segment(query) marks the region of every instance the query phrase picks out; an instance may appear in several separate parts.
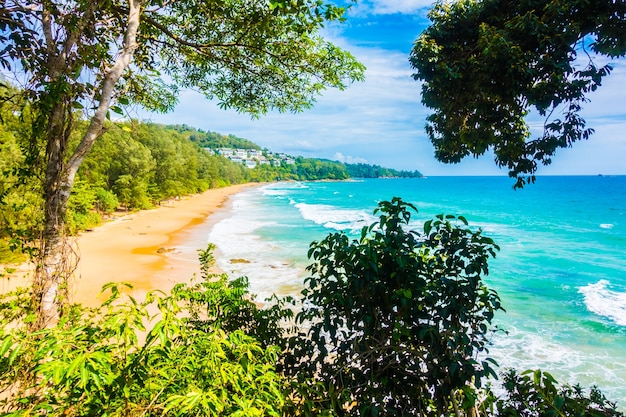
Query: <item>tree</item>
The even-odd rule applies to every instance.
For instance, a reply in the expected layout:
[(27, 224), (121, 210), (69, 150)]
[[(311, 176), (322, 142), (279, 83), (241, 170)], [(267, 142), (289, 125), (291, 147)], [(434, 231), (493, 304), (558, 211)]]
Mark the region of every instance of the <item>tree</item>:
[[(432, 24), (420, 35), (411, 53), (410, 62), (415, 71), (414, 78), (422, 81), (422, 102), (435, 111), (427, 119), (426, 131), (435, 148), (435, 156), (443, 162), (456, 163), (468, 155), (479, 156), (492, 147), (497, 165), (509, 168), (509, 175), (517, 179), (516, 187), (521, 187), (528, 181), (533, 182), (538, 164), (548, 165), (558, 149), (572, 146), (573, 142), (589, 138), (593, 132), (579, 113), (588, 93), (597, 89), (612, 67), (596, 63), (603, 57), (623, 57), (626, 52), (626, 3), (622, 1), (504, 0), (461, 0), (457, 2), (438, 2), (429, 14)], [(545, 118), (542, 136), (532, 139), (529, 127), (524, 118), (533, 109)]]
[(303, 393), (304, 400), (294, 405), (308, 407), (302, 415), (343, 415), (360, 416), (445, 415), (453, 410), (470, 409), (475, 405), (476, 386), (480, 386), (482, 376), (495, 375), (490, 359), (478, 360), (477, 354), (486, 350), (491, 322), (496, 311), (501, 309), (499, 297), (483, 283), (482, 275), (488, 273), (488, 260), (499, 248), (479, 231), (470, 231), (464, 218), (440, 215), (424, 224), (424, 234), (408, 230), (412, 206), (398, 198), (378, 204), (379, 221), (363, 229), (359, 240), (350, 241), (345, 233), (330, 234), (322, 241), (312, 243), (308, 255), (315, 261), (308, 269), (313, 275), (306, 279), (301, 311), (296, 318), (305, 332), (294, 338), (292, 355), (285, 359), (286, 371), (300, 378), (301, 387), (309, 386), (311, 391)]
[[(68, 258), (64, 236), (66, 207), (76, 173), (86, 155), (102, 133), (109, 112), (122, 113), (122, 106), (135, 103), (152, 110), (166, 111), (174, 106), (177, 88), (197, 88), (209, 98), (216, 98), (222, 108), (232, 108), (257, 116), (271, 109), (298, 111), (311, 106), (316, 94), (328, 87), (344, 88), (347, 82), (363, 79), (363, 67), (348, 53), (325, 41), (318, 33), (325, 22), (341, 20), (345, 9), (313, 0), (235, 0), (223, 1), (187, 0), (116, 0), (36, 1), (6, 0), (0, 11), (0, 64), (5, 70), (12, 71), (29, 98), (38, 117), (34, 126), (33, 141), (45, 150), (42, 169), (45, 219), (33, 293), (34, 308), (39, 312), (36, 328), (56, 319), (59, 313), (59, 288), (68, 278), (63, 266)], [(76, 148), (68, 147), (70, 136), (80, 111), (89, 124)]]

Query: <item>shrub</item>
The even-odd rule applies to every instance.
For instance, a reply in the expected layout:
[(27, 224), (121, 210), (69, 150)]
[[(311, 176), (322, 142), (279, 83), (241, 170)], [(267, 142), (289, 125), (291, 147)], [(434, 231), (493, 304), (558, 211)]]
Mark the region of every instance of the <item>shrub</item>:
[[(161, 416), (201, 415), (220, 416), (279, 416), (283, 405), (284, 379), (274, 370), (279, 348), (264, 342), (272, 338), (259, 333), (255, 323), (270, 324), (266, 328), (279, 329), (271, 323), (271, 314), (259, 312), (247, 291), (245, 279), (227, 283), (225, 277), (208, 274), (206, 266), (200, 283), (189, 285), (178, 285), (167, 295), (157, 292), (149, 293), (143, 302), (123, 293), (124, 285), (110, 284), (104, 288), (111, 294), (100, 310), (89, 310), (76, 305), (71, 308), (58, 325), (35, 332), (28, 332), (28, 294), (23, 292), (2, 299), (0, 303), (0, 389), (7, 394), (1, 401), (2, 411), (11, 416), (43, 415), (54, 416), (125, 416), (132, 415)], [(246, 329), (234, 326), (243, 316), (247, 321)], [(209, 263), (213, 258), (204, 254), (204, 260)]]
[(313, 242), (308, 256), (315, 261), (308, 269), (313, 275), (306, 279), (306, 288), (303, 292), (303, 309), (298, 315), (298, 322), (308, 329), (291, 340), (292, 354), (285, 359), (286, 372), (299, 378), (311, 391), (301, 390), (302, 399), (292, 405), (306, 415), (326, 413), (330, 415), (381, 416), (430, 414), (439, 415), (461, 408), (468, 410), (475, 406), (476, 390), (484, 376), (495, 375), (491, 360), (477, 361), (477, 354), (486, 350), (491, 321), (496, 311), (501, 309), (499, 296), (484, 285), (481, 277), (489, 272), (487, 262), (499, 247), (479, 231), (469, 230), (465, 218), (441, 215), (425, 223), (423, 235), (408, 229), (413, 206), (396, 197), (390, 202), (381, 202), (378, 207), (379, 221), (363, 229), (359, 239), (350, 241), (345, 233), (332, 233), (320, 242)]

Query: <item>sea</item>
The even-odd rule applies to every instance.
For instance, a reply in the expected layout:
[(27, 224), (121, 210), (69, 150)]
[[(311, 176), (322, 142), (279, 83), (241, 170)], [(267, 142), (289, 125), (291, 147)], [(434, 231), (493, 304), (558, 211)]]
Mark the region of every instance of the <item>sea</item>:
[(272, 295), (299, 295), (306, 275), (307, 253), (311, 242), (320, 240), (330, 233), (342, 231), (356, 239), (362, 227), (375, 221), (374, 210), (379, 202), (398, 197), (417, 206), (419, 212), (411, 218), (410, 227), (420, 231), (424, 222), (441, 213), (465, 216), (473, 228), (494, 239), (501, 249), (496, 258), (490, 261), (490, 273), (483, 280), (499, 293), (506, 312), (498, 312), (494, 323), (506, 331), (493, 334), (488, 356), (499, 362), (499, 370), (514, 368), (518, 370), (539, 369), (549, 372), (561, 383), (579, 384), (585, 388), (596, 386), (622, 409), (626, 409), (626, 176), (545, 176), (521, 190), (513, 190), (513, 180), (506, 177), (431, 177), (419, 179), (367, 179), (342, 182), (280, 182), (249, 189), (232, 196), (228, 208), (217, 214), (207, 239), (217, 246), (218, 265), (232, 276), (248, 276), (251, 290), (260, 301)]

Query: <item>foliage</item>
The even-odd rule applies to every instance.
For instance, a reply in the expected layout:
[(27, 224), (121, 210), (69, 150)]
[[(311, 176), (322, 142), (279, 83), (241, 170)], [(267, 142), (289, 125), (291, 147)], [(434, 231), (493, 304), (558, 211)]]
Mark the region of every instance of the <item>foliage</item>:
[(225, 135), (217, 132), (213, 132), (209, 131), (205, 132), (199, 129), (197, 130), (186, 125), (178, 125), (176, 126), (168, 126), (168, 128), (179, 130), (182, 134), (188, 134), (189, 139), (202, 147), (215, 149), (222, 148), (249, 149), (261, 150), (260, 146), (253, 142), (244, 138), (240, 138), (232, 134)]
[(486, 287), (481, 278), (488, 270), (487, 260), (499, 249), (491, 239), (469, 229), (465, 218), (440, 215), (424, 224), (424, 234), (407, 230), (413, 206), (395, 197), (391, 202), (381, 202), (377, 210), (380, 214), (379, 221), (363, 229), (359, 239), (351, 242), (345, 233), (333, 233), (321, 241), (312, 243), (309, 255), (315, 262), (307, 268), (313, 275), (307, 279), (302, 301), (303, 308), (296, 318), (308, 330), (292, 340), (293, 354), (284, 360), (287, 372), (301, 378), (301, 384), (309, 384), (312, 393), (303, 393), (306, 399), (293, 407), (303, 407), (306, 415), (328, 412), (332, 415), (352, 415), (357, 416), (441, 414), (457, 408), (470, 409), (475, 405), (476, 386), (480, 386), (482, 377), (494, 374), (491, 359), (477, 361), (477, 354), (485, 351), (490, 324), (495, 312), (501, 309), (498, 295)]
[[(469, 155), (479, 156), (492, 148), (498, 165), (509, 168), (509, 175), (517, 178), (516, 188), (528, 181), (533, 181), (538, 164), (549, 164), (555, 152), (591, 135), (593, 130), (588, 128), (579, 113), (588, 93), (597, 89), (611, 70), (611, 66), (596, 63), (603, 60), (598, 56), (623, 57), (626, 52), (626, 36), (623, 30), (626, 18), (626, 3), (619, 1), (556, 0), (490, 1), (461, 0), (457, 2), (438, 2), (430, 13), (431, 25), (420, 35), (411, 53), (410, 61), (416, 72), (414, 78), (422, 81), (422, 102), (435, 111), (427, 119), (426, 131), (435, 147), (435, 156), (443, 162), (454, 163)], [(533, 109), (545, 118), (542, 135), (534, 139), (524, 118)]]
[(338, 162), (313, 158), (305, 158), (299, 157), (295, 159), (295, 164), (287, 168), (290, 170), (293, 175), (293, 179), (302, 180), (317, 180), (322, 179), (341, 180), (348, 179), (349, 177), (344, 165)]
[(95, 191), (95, 196), (96, 200), (95, 203), (95, 207), (97, 211), (102, 213), (109, 214), (119, 207), (119, 202), (116, 195), (111, 192), (104, 189), (99, 186)]
[(388, 178), (392, 177), (397, 178), (397, 177), (404, 178), (421, 178), (423, 175), (418, 171), (413, 171), (397, 170), (383, 167), (376, 165), (371, 165), (362, 163), (352, 164), (345, 163), (345, 166), (350, 177), (355, 178)]
[(504, 376), (504, 386), (507, 394), (497, 402), (498, 415), (509, 417), (561, 417), (578, 416), (601, 417), (606, 416), (623, 417), (624, 414), (616, 410), (616, 405), (606, 399), (604, 395), (595, 387), (591, 389), (588, 397), (578, 385), (574, 386), (564, 385), (560, 387), (557, 381), (548, 373), (540, 370), (528, 371), (519, 374), (513, 370), (509, 370)]
[[(125, 106), (137, 104), (150, 110), (167, 111), (173, 108), (179, 87), (199, 90), (210, 99), (217, 99), (220, 106), (259, 116), (271, 110), (298, 111), (311, 107), (317, 94), (329, 87), (343, 89), (351, 82), (363, 79), (364, 67), (351, 55), (324, 39), (319, 32), (325, 22), (342, 20), (345, 8), (315, 0), (263, 0), (203, 1), (198, 0), (56, 1), (31, 1), (7, 0), (0, 10), (0, 65), (25, 92), (35, 115), (27, 158), (32, 168), (41, 171), (44, 222), (35, 275), (33, 302), (38, 305), (39, 318), (34, 327), (43, 327), (59, 319), (60, 306), (68, 303), (60, 288), (66, 288), (74, 259), (66, 252), (67, 206), (74, 180), (86, 156), (103, 133), (111, 112), (123, 115)], [(144, 179), (122, 174), (116, 181), (120, 202), (142, 207), (151, 204)], [(69, 147), (78, 119), (88, 121), (77, 145)], [(131, 157), (127, 160), (143, 173), (147, 165), (144, 156), (136, 160)]]
[(93, 227), (101, 222), (101, 217), (94, 209), (96, 202), (96, 192), (94, 188), (82, 181), (78, 181), (73, 188), (72, 193), (68, 202), (68, 216), (67, 227), (69, 232), (74, 234), (81, 230), (84, 230)]
[(1, 402), (5, 415), (89, 416), (94, 415), (119, 416), (135, 415), (158, 416), (204, 415), (219, 416), (279, 416), (283, 401), (284, 379), (275, 372), (274, 367), (279, 349), (267, 341), (276, 339), (283, 329), (273, 321), (283, 317), (280, 306), (262, 312), (250, 298), (244, 279), (227, 283), (225, 277), (208, 273), (212, 260), (209, 249), (201, 254), (203, 265), (202, 280), (197, 284), (175, 286), (167, 296), (159, 292), (148, 293), (144, 302), (123, 294), (124, 285), (110, 284), (104, 288), (111, 294), (98, 312), (77, 306), (57, 325), (33, 333), (17, 322), (28, 317), (28, 296), (22, 293), (3, 298), (0, 304), (0, 387), (5, 393)]
[[(34, 253), (36, 246), (35, 238), (40, 235), (43, 219), (41, 188), (41, 184), (38, 177), (39, 171), (28, 168), (28, 149), (29, 143), (27, 138), (31, 131), (32, 117), (30, 109), (24, 105), (24, 98), (20, 91), (5, 84), (0, 84), (0, 232), (1, 248), (10, 248), (23, 253)], [(2, 250), (0, 254), (0, 261), (23, 259), (19, 254), (11, 255)], [(19, 109), (24, 109), (20, 114)]]

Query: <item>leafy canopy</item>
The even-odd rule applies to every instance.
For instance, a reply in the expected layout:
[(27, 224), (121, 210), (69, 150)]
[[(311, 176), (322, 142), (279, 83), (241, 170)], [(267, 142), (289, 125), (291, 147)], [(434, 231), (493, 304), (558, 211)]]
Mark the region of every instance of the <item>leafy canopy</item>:
[(495, 375), (490, 359), (478, 360), (477, 354), (486, 350), (490, 325), (496, 311), (501, 309), (499, 297), (483, 283), (482, 276), (488, 273), (488, 260), (499, 249), (493, 240), (469, 229), (465, 218), (440, 215), (424, 224), (424, 233), (413, 232), (408, 226), (414, 207), (398, 198), (378, 204), (379, 221), (363, 229), (359, 240), (350, 241), (345, 233), (333, 233), (321, 241), (312, 243), (309, 255), (315, 262), (308, 268), (313, 275), (307, 279), (302, 301), (303, 307), (297, 318), (307, 331), (297, 337), (295, 353), (286, 362), (288, 373), (315, 381), (302, 404), (309, 408), (307, 415), (318, 415), (324, 410), (333, 410), (333, 415), (365, 416), (443, 414), (457, 406), (469, 409), (474, 405), (475, 391), (483, 376)]
[[(437, 159), (453, 164), (470, 155), (479, 156), (492, 147), (498, 166), (509, 168), (509, 176), (517, 178), (516, 188), (533, 181), (538, 164), (548, 165), (558, 148), (570, 147), (576, 141), (589, 138), (593, 132), (579, 114), (588, 93), (597, 89), (612, 67), (598, 63), (603, 55), (610, 57), (623, 57), (626, 52), (626, 3), (622, 1), (508, 0), (461, 0), (456, 2), (438, 2), (430, 13), (431, 24), (416, 41), (410, 57), (411, 64), (416, 71), (414, 78), (422, 81), (422, 102), (434, 111), (427, 119), (426, 131), (434, 146)], [(545, 118), (542, 135), (534, 139), (524, 118), (533, 109)]]
[[(332, 4), (309, 0), (287, 1), (240, 0), (218, 1), (183, 0), (172, 1), (154, 0), (115, 1), (25, 2), (11, 0), (4, 3), (0, 23), (0, 42), (5, 45), (0, 54), (0, 65), (5, 69), (26, 74), (32, 91), (59, 89), (56, 93), (72, 93), (75, 107), (80, 107), (94, 99), (99, 100), (98, 84), (123, 48), (133, 48), (133, 63), (125, 69), (114, 97), (119, 105), (135, 102), (154, 110), (168, 110), (173, 106), (178, 88), (197, 88), (210, 98), (216, 98), (222, 106), (257, 115), (274, 108), (280, 110), (299, 110), (310, 107), (315, 95), (327, 87), (344, 88), (347, 82), (363, 79), (363, 67), (348, 53), (323, 39), (318, 31), (326, 21), (341, 20), (345, 10)], [(134, 22), (127, 16), (139, 7), (137, 45), (128, 45), (128, 25)], [(62, 83), (51, 87), (48, 82), (59, 78), (62, 72)], [(119, 113), (122, 109), (114, 105), (111, 109)]]

